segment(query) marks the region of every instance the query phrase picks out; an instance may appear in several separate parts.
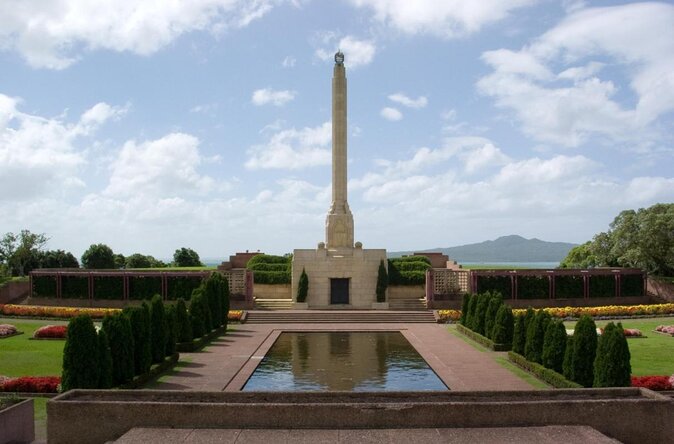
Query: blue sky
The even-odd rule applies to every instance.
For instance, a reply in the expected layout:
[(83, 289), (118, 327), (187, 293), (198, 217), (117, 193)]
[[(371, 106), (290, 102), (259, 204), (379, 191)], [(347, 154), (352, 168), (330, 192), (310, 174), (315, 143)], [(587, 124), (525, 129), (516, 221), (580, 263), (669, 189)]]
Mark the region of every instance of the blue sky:
[(159, 1), (1, 0), (0, 13), (0, 233), (25, 229), (49, 235), (49, 248), (64, 248), (79, 256), (90, 244), (102, 242), (126, 255), (138, 252), (166, 258), (182, 245), (193, 248), (203, 257), (221, 257), (247, 249), (278, 253), (313, 247), (323, 239), (325, 216), (330, 204), (330, 101), (333, 54), (339, 47), (345, 53), (349, 93), (349, 201), (354, 214), (356, 237), (367, 248), (407, 250), (459, 245), (514, 234), (554, 241), (582, 242), (603, 231), (621, 210), (674, 201), (674, 4), (596, 1), (506, 0), (353, 0)]

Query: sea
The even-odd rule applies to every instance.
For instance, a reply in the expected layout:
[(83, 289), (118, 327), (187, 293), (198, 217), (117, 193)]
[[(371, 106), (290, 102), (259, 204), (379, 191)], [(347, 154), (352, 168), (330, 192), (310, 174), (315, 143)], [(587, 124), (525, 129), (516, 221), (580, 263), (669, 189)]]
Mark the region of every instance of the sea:
[(480, 268), (487, 268), (491, 267), (500, 269), (504, 268), (523, 269), (553, 269), (559, 267), (560, 262), (458, 262), (465, 268), (469, 268), (473, 267)]

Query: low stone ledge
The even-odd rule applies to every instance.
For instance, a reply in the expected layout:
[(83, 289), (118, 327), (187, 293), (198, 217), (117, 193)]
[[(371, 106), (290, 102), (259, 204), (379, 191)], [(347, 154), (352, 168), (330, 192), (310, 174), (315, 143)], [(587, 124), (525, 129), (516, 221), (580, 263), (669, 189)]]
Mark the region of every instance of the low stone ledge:
[(485, 347), (490, 349), (494, 351), (509, 351), (511, 348), (509, 344), (504, 344), (496, 343), (490, 339), (462, 325), (457, 323), (456, 326), (457, 331)]
[(25, 399), (0, 411), (0, 443), (25, 442), (31, 442), (35, 440), (34, 419), (34, 406), (33, 399)]
[[(666, 442), (670, 437), (669, 429), (674, 418), (674, 400), (646, 389), (622, 388), (618, 389), (563, 389), (551, 391), (479, 392), (292, 393), (286, 392), (209, 392), (72, 390), (47, 402), (49, 441), (55, 443), (104, 442), (116, 439), (134, 427), (215, 428), (271, 428), (316, 429), (345, 427), (361, 429), (394, 428), (403, 425), (408, 428), (449, 427), (500, 427), (562, 425), (585, 425), (626, 443)], [(87, 436), (81, 434), (81, 423), (89, 424)]]
[[(225, 326), (221, 326), (199, 338), (194, 339), (190, 342), (180, 342), (176, 344), (176, 350), (179, 352), (195, 352), (200, 350), (214, 339), (226, 333), (227, 328)], [(242, 321), (243, 323), (243, 316)]]

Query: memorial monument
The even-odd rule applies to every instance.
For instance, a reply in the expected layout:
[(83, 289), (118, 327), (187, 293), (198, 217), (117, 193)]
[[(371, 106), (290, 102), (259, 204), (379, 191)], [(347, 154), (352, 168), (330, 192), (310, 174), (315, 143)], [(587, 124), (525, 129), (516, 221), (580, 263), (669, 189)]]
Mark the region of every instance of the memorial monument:
[[(307, 308), (386, 308), (386, 304), (377, 304), (375, 291), (379, 264), (383, 260), (386, 265), (386, 249), (363, 249), (360, 242), (354, 242), (354, 222), (347, 198), (347, 85), (344, 61), (344, 54), (339, 51), (335, 55), (332, 84), (332, 200), (326, 220), (326, 242), (320, 242), (316, 249), (294, 249), (292, 268), (292, 298), (296, 300), (299, 278), (304, 269), (309, 277), (309, 291), (305, 302)], [(304, 307), (301, 303), (295, 306)]]

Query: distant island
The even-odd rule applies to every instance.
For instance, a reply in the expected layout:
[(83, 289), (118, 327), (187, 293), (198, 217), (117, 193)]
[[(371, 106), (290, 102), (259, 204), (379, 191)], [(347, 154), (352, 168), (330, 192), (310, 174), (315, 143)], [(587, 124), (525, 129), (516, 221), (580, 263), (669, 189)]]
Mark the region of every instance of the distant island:
[[(549, 242), (534, 238), (528, 239), (518, 235), (510, 235), (478, 243), (450, 247), (421, 250), (415, 252), (441, 252), (446, 255), (452, 260), (462, 263), (522, 262), (559, 262), (564, 259), (570, 250), (578, 244), (559, 242)], [(411, 254), (416, 251), (402, 251), (400, 252), (389, 252), (389, 257), (398, 257)]]

